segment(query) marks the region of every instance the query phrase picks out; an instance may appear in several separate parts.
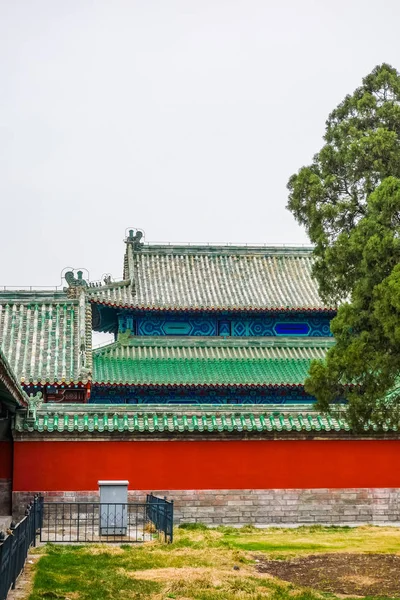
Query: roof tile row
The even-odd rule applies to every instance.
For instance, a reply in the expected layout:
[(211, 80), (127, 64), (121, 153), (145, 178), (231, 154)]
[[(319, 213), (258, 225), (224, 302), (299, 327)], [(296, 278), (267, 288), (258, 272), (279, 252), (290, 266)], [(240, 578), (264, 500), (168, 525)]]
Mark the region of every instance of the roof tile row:
[(111, 305), (145, 309), (192, 310), (240, 310), (307, 309), (328, 309), (319, 297), (317, 284), (311, 275), (312, 263), (312, 251), (308, 249), (286, 249), (213, 247), (198, 249), (179, 247), (145, 246), (138, 249), (127, 243), (126, 258), (130, 281), (88, 289), (89, 296), (92, 301)]
[(0, 298), (0, 347), (19, 381), (23, 382), (36, 381), (40, 382), (77, 381), (81, 380), (82, 348), (91, 347), (91, 339), (86, 340), (85, 322), (82, 329), (80, 321), (90, 319), (89, 313), (80, 315), (79, 303), (65, 298), (50, 302), (28, 301), (11, 303), (11, 302), (2, 303)]
[(257, 344), (235, 343), (221, 338), (202, 341), (200, 345), (179, 344), (175, 341), (166, 344), (166, 340), (153, 339), (151, 346), (148, 339), (146, 345), (139, 339), (133, 339), (130, 346), (122, 346), (117, 343), (95, 351), (93, 357), (93, 381), (100, 383), (115, 383), (135, 385), (209, 385), (217, 386), (236, 385), (303, 385), (312, 359), (323, 359), (327, 348), (332, 345), (332, 340), (324, 340), (312, 338), (297, 340), (258, 338)]
[(226, 409), (205, 406), (190, 413), (190, 407), (166, 411), (164, 407), (153, 407), (152, 411), (132, 411), (126, 406), (102, 411), (97, 407), (64, 407), (47, 405), (45, 409), (38, 411), (34, 423), (29, 423), (21, 419), (17, 420), (16, 431), (61, 432), (122, 432), (147, 432), (151, 433), (160, 432), (180, 433), (187, 432), (307, 432), (315, 431), (328, 432), (350, 431), (348, 424), (339, 417), (322, 416), (312, 412), (280, 412), (281, 407), (269, 407), (269, 411), (258, 411), (254, 408), (236, 406), (234, 411)]
[[(233, 408), (211, 405), (166, 407), (161, 405), (135, 410), (126, 405), (118, 405), (101, 407), (93, 405), (55, 405), (47, 404), (38, 410), (33, 421), (27, 419), (18, 413), (16, 419), (16, 428), (17, 432), (92, 433), (118, 432), (131, 434), (138, 433), (218, 433), (246, 432), (272, 434), (276, 432), (281, 433), (351, 433), (351, 429), (346, 420), (343, 406), (336, 414), (325, 416), (309, 410), (308, 406), (301, 406), (283, 411), (281, 406), (275, 404), (264, 407), (237, 405)], [(398, 433), (398, 427), (387, 424), (382, 430), (373, 424), (364, 427), (365, 433), (387, 432)]]

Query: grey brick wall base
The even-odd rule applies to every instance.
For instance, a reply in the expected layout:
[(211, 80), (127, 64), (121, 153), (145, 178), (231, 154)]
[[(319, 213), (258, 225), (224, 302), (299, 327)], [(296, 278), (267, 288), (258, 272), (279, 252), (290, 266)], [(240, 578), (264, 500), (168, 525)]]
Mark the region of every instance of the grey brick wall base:
[[(153, 490), (154, 494), (174, 500), (176, 524), (187, 522), (200, 522), (213, 526), (221, 524), (237, 526), (247, 524), (253, 524), (257, 526), (282, 525), (319, 524), (339, 525), (400, 523), (400, 488), (372, 488), (353, 489), (304, 489), (210, 490)], [(97, 502), (99, 498), (97, 490), (78, 492), (47, 492), (43, 494), (47, 502), (55, 501), (74, 502)], [(26, 504), (32, 497), (34, 492), (13, 492), (13, 511), (15, 515), (23, 513)], [(129, 500), (133, 502), (145, 502), (145, 491), (129, 491)]]

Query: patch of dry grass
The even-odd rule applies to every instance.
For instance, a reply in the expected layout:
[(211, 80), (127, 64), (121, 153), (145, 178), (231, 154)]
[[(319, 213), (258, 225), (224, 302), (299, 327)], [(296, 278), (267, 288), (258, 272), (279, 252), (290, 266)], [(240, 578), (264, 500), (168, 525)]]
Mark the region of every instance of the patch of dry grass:
[[(46, 554), (38, 562), (35, 584), (29, 600), (44, 600), (52, 592), (73, 600), (111, 600), (122, 598), (161, 600), (171, 599), (184, 600), (291, 600), (319, 600), (323, 597), (319, 592), (307, 590), (256, 571), (256, 553), (273, 558), (286, 559), (298, 555), (339, 552), (394, 553), (400, 554), (400, 530), (395, 528), (361, 527), (354, 529), (347, 528), (303, 527), (296, 529), (273, 529), (261, 530), (248, 526), (241, 529), (223, 527), (215, 529), (175, 529), (174, 544), (166, 545), (156, 541), (140, 545), (126, 545), (120, 546), (96, 544), (78, 547), (49, 545), (45, 549)], [(38, 553), (45, 551), (38, 548)]]
[(231, 528), (227, 528), (223, 539), (223, 544), (248, 552), (261, 552), (266, 553), (272, 558), (287, 558), (314, 553), (341, 552), (352, 553), (356, 552), (371, 553), (381, 553), (400, 554), (400, 529), (393, 527), (365, 526), (354, 528), (313, 526), (315, 527), (301, 527), (294, 529), (287, 529), (273, 528), (261, 530), (248, 527), (246, 532), (236, 531)]

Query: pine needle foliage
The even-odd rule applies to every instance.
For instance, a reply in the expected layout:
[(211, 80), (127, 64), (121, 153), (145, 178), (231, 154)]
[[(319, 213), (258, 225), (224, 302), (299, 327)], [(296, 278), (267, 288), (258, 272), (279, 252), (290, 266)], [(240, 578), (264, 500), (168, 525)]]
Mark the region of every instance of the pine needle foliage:
[(288, 180), (289, 197), (288, 208), (305, 228), (314, 246), (314, 275), (318, 282), (321, 296), (327, 303), (338, 305), (338, 313), (331, 326), (337, 344), (329, 350), (325, 361), (313, 361), (305, 389), (317, 398), (316, 408), (324, 412), (333, 412), (337, 398), (347, 399), (347, 416), (355, 431), (362, 431), (366, 422), (372, 422), (382, 429), (387, 421), (400, 426), (400, 74), (391, 65), (383, 64), (374, 68), (352, 95), (348, 95), (327, 119), (323, 147), (314, 157), (311, 165), (303, 167)]

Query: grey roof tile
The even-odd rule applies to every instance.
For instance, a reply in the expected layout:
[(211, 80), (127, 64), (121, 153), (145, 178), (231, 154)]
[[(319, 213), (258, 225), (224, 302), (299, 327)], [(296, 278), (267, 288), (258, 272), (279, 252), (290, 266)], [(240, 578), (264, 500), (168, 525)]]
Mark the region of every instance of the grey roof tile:
[(280, 310), (285, 309), (302, 310), (322, 310), (335, 308), (325, 306), (319, 296), (317, 284), (311, 275), (312, 263), (312, 250), (301, 248), (296, 249), (252, 247), (181, 247), (148, 245), (135, 250), (128, 242), (125, 276), (130, 275), (125, 281), (105, 286), (89, 288), (88, 293), (92, 301), (111, 305), (138, 308), (173, 310)]

